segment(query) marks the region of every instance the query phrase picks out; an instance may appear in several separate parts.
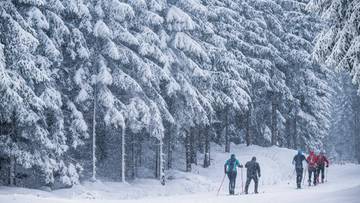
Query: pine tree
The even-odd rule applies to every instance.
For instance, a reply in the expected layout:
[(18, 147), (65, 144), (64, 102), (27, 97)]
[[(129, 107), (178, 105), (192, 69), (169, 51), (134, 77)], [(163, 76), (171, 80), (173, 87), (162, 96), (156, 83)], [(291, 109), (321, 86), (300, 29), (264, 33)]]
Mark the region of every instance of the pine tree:
[(330, 133), (326, 141), (326, 147), (327, 151), (334, 160), (341, 161), (349, 161), (351, 162), (357, 160), (357, 143), (358, 133), (356, 125), (357, 120), (356, 120), (358, 104), (359, 98), (356, 93), (356, 88), (350, 81), (350, 75), (346, 72), (342, 72), (334, 74), (334, 88), (336, 92), (333, 97), (334, 107), (334, 111), (332, 112), (331, 127)]
[(315, 47), (314, 57), (319, 61), (325, 63), (330, 67), (347, 70), (351, 72), (352, 79), (355, 84), (358, 85), (360, 80), (359, 73), (359, 63), (360, 39), (358, 29), (359, 25), (358, 18), (360, 11), (360, 6), (357, 0), (347, 0), (349, 1), (336, 0), (332, 1), (328, 0), (314, 0), (308, 5), (309, 9), (319, 14), (319, 16), (328, 24), (323, 31), (322, 31), (317, 39), (317, 43)]
[[(46, 184), (52, 187), (66, 187), (78, 183), (81, 167), (69, 159), (68, 151), (82, 144), (82, 139), (87, 137), (87, 127), (81, 121), (81, 115), (75, 115), (68, 120), (65, 116), (64, 108), (68, 105), (74, 115), (78, 112), (66, 100), (56, 86), (57, 81), (54, 73), (58, 70), (58, 63), (62, 57), (46, 33), (51, 24), (41, 10), (36, 6), (45, 6), (43, 1), (30, 1), (24, 2), (20, 1), (12, 2), (1, 2), (2, 33), (0, 37), (4, 40), (3, 58), (6, 62), (4, 69), (6, 75), (10, 72), (15, 81), (14, 85), (16, 92), (7, 102), (17, 104), (13, 108), (9, 108), (10, 117), (2, 114), (9, 124), (13, 123), (11, 135), (4, 144), (11, 149), (6, 152), (5, 156), (9, 155), (11, 175), (9, 184), (19, 184), (13, 180), (18, 167), (30, 170), (39, 169), (37, 184)], [(73, 119), (80, 123), (73, 123), (72, 129), (78, 132), (70, 135), (69, 128), (63, 125), (69, 123)], [(5, 81), (5, 85), (10, 84)], [(15, 95), (19, 95), (16, 100)]]

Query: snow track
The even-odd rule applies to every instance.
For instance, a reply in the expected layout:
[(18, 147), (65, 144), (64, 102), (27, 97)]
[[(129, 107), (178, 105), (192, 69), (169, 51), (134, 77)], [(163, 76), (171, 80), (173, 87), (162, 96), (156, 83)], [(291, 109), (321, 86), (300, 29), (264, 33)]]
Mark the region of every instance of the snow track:
[[(333, 165), (329, 168), (328, 175), (328, 182), (314, 187), (303, 186), (303, 189), (299, 190), (295, 189), (295, 176), (291, 180), (287, 179), (292, 175), (293, 167), (290, 163), (295, 152), (293, 150), (277, 148), (277, 147), (264, 148), (256, 146), (249, 147), (241, 146), (232, 146), (232, 149), (240, 160), (242, 164), (253, 156), (257, 156), (261, 166), (263, 175), (260, 181), (260, 194), (241, 195), (231, 196), (227, 195), (227, 178), (219, 196), (216, 196), (216, 192), (223, 174), (223, 162), (229, 155), (220, 151), (223, 149), (216, 146), (212, 146), (215, 151), (212, 155), (213, 163), (209, 169), (204, 169), (200, 167), (195, 167), (194, 173), (185, 173), (177, 171), (172, 171), (171, 175), (174, 179), (168, 180), (167, 186), (163, 187), (159, 185), (158, 181), (148, 180), (138, 180), (130, 184), (125, 184), (109, 182), (87, 183), (70, 189), (47, 192), (36, 190), (18, 188), (0, 187), (0, 203), (113, 203), (117, 202), (122, 203), (154, 203), (221, 203), (225, 202), (230, 203), (240, 202), (253, 203), (263, 202), (270, 203), (302, 203), (306, 202), (327, 203), (358, 203), (360, 196), (360, 166), (355, 164), (341, 165)], [(240, 172), (237, 179), (236, 193), (241, 192)], [(253, 192), (253, 185), (251, 185), (249, 192)], [(246, 173), (243, 174), (245, 179)]]

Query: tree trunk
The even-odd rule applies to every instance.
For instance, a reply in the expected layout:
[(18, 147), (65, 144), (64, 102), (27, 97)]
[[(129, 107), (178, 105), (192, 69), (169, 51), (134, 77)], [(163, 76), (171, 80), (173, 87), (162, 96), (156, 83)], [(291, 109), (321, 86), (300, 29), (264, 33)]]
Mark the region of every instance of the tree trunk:
[(143, 152), (142, 145), (142, 141), (139, 141), (138, 148), (137, 152), (138, 150), (137, 157), (137, 166), (140, 167), (142, 166), (142, 150)]
[(96, 181), (96, 123), (97, 99), (97, 92), (96, 87), (95, 85), (94, 94), (93, 110), (92, 135), (92, 176), (91, 180), (94, 181)]
[(353, 105), (354, 119), (354, 132), (353, 134), (355, 142), (355, 148), (356, 158), (360, 164), (360, 97), (357, 95), (355, 95), (353, 99), (353, 102), (356, 103), (351, 105)]
[(11, 186), (15, 186), (15, 164), (16, 164), (14, 155), (11, 154), (10, 156), (10, 160), (9, 175), (9, 185)]
[(193, 128), (190, 132), (190, 141), (191, 157), (191, 163), (195, 164), (196, 166), (197, 164), (197, 155), (196, 142), (196, 138), (195, 134), (196, 128)]
[(186, 172), (191, 172), (191, 149), (190, 138), (190, 134), (186, 129), (185, 132), (185, 145), (186, 161)]
[(293, 144), (293, 148), (296, 149), (300, 147), (299, 145), (298, 147), (297, 136), (297, 124), (296, 115), (293, 120), (293, 129), (292, 136)]
[(167, 146), (167, 168), (170, 169), (172, 168), (172, 136), (171, 138), (172, 131), (168, 133)]
[[(11, 147), (10, 155), (9, 160), (9, 185), (11, 186), (15, 186), (15, 176), (16, 168), (15, 170), (16, 159), (12, 149), (14, 147)], [(12, 122), (12, 132), (9, 137), (8, 138), (10, 142), (11, 138), (11, 134), (15, 137), (16, 134), (17, 136), (17, 130), (18, 130), (17, 126), (16, 117), (15, 111), (14, 110), (12, 117), (13, 115)], [(1, 166), (0, 164), (0, 168), (1, 170)]]
[(159, 165), (160, 183), (163, 185), (165, 185), (165, 170), (164, 166), (163, 151), (163, 142), (162, 138), (160, 138), (159, 143)]
[(159, 178), (160, 171), (159, 167), (160, 169), (159, 165), (161, 164), (159, 163), (160, 157), (159, 148), (157, 145), (155, 152), (155, 178)]
[(355, 124), (354, 134), (355, 148), (356, 158), (360, 164), (360, 130), (359, 132), (360, 128), (359, 126), (360, 124), (360, 120), (359, 115), (356, 111), (355, 114), (355, 120), (354, 124)]
[(287, 116), (285, 125), (286, 137), (286, 143), (287, 141), (286, 145), (288, 149), (289, 147), (289, 149), (293, 148), (292, 144), (291, 133), (291, 120), (290, 116)]
[(252, 144), (251, 134), (250, 129), (251, 119), (250, 115), (251, 117), (251, 108), (246, 115), (246, 145), (249, 146)]
[(228, 108), (226, 108), (225, 123), (225, 152), (229, 153), (230, 151), (230, 140), (228, 130), (229, 123), (228, 122)]
[(121, 163), (122, 161), (121, 168), (121, 179), (123, 183), (126, 181), (125, 178), (125, 172), (126, 174), (125, 167), (125, 162), (126, 164), (125, 159), (125, 134), (126, 128), (124, 125), (122, 128), (121, 143), (122, 147), (121, 145)]
[(277, 120), (277, 105), (275, 96), (273, 96), (272, 103), (272, 111), (271, 128), (272, 135), (271, 140), (271, 144), (273, 145), (277, 145), (278, 143), (278, 137)]
[(131, 135), (131, 178), (134, 179), (135, 179), (136, 175), (136, 164), (135, 149), (135, 137), (134, 133), (131, 133), (132, 137)]
[(204, 139), (203, 128), (201, 127), (199, 127), (198, 132), (197, 146), (197, 150), (199, 150), (199, 152), (204, 153), (205, 153), (204, 144), (205, 140)]
[(204, 164), (204, 168), (206, 168), (210, 166), (210, 143), (209, 126), (206, 130), (205, 141), (205, 149)]

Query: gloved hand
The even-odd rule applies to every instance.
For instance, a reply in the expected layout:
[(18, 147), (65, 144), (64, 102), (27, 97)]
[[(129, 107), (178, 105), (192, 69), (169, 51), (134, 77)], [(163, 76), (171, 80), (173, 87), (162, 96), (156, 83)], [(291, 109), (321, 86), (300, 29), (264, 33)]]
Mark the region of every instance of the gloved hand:
[(261, 174), (259, 174), (259, 179), (261, 176)]
[(326, 165), (327, 169), (329, 166), (330, 165)]
[(240, 168), (243, 168), (243, 165), (240, 165)]
[(227, 171), (225, 169), (224, 173), (227, 174)]

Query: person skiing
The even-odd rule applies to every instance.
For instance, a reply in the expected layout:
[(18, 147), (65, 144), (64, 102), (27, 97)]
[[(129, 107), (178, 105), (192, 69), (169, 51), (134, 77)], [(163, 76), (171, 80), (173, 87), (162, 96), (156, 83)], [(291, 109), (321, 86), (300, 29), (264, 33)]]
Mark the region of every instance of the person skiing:
[(314, 176), (313, 181), (313, 183), (314, 187), (317, 183), (317, 157), (315, 153), (313, 152), (315, 151), (310, 151), (310, 153), (308, 157), (307, 156), (308, 168), (309, 177), (308, 182), (310, 187), (311, 185), (311, 180), (312, 176)]
[(247, 178), (245, 186), (245, 194), (248, 194), (248, 190), (251, 180), (254, 180), (255, 186), (254, 191), (256, 195), (258, 192), (258, 178), (262, 177), (261, 176), (260, 167), (258, 162), (256, 162), (256, 157), (254, 156), (251, 161), (249, 161), (245, 164), (245, 168), (247, 168)]
[(325, 155), (324, 154), (323, 150), (322, 153), (321, 151), (317, 158), (317, 175), (319, 179), (320, 175), (321, 172), (321, 183), (324, 183), (325, 173), (324, 175), (325, 170), (325, 166), (328, 167), (329, 167), (329, 162)]
[(237, 159), (236, 160), (235, 154), (232, 154), (230, 158), (230, 159), (227, 160), (224, 166), (224, 171), (227, 175), (229, 179), (229, 193), (230, 195), (234, 195), (235, 191), (236, 178), (237, 174), (237, 167), (243, 168), (241, 167), (243, 167)]
[(301, 150), (298, 150), (298, 151), (297, 155), (294, 156), (293, 161), (292, 163), (295, 164), (296, 178), (297, 188), (300, 189), (301, 187), (302, 178), (303, 174), (303, 161), (307, 161), (306, 157), (304, 156)]

